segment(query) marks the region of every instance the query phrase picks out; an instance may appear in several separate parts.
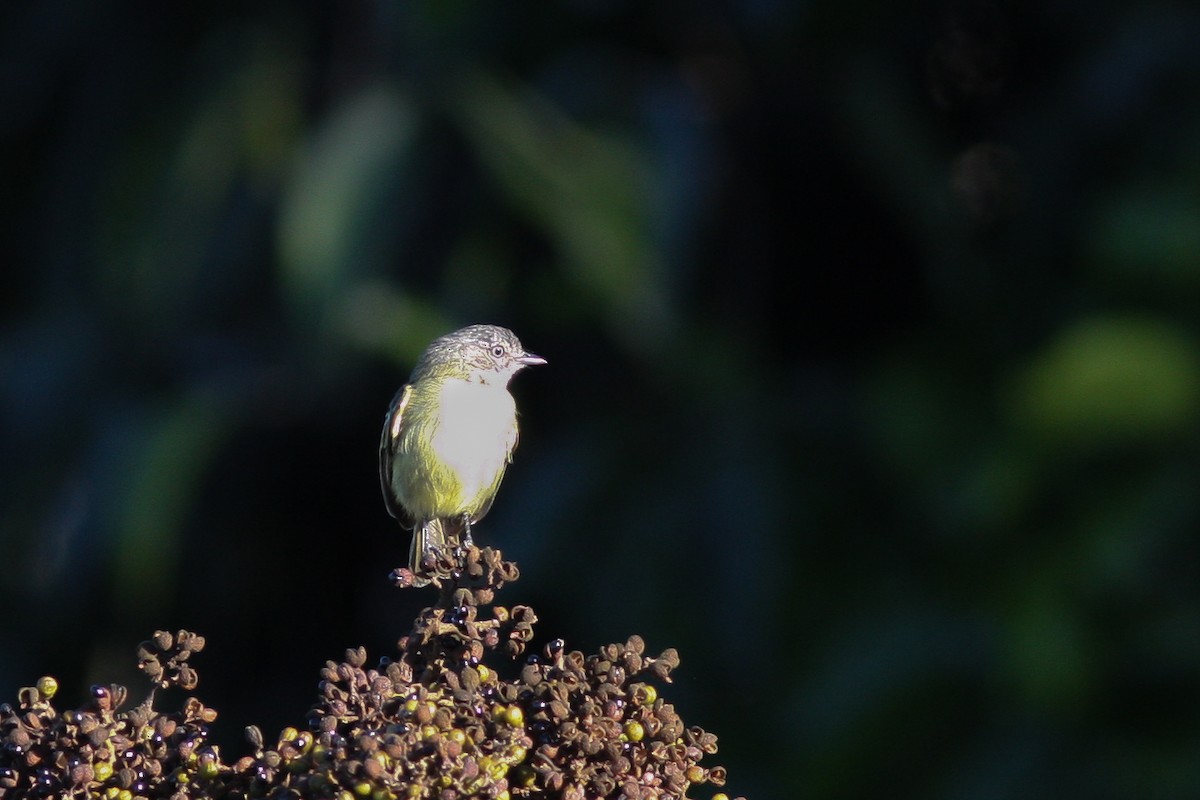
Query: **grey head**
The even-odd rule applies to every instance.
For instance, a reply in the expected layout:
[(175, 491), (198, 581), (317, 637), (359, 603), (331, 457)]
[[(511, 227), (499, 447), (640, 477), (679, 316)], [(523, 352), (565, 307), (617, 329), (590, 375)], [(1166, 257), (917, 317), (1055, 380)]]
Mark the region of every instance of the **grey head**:
[(517, 372), (525, 367), (546, 364), (546, 359), (526, 351), (517, 337), (511, 330), (496, 325), (479, 324), (469, 326), (445, 335), (433, 341), (422, 354), (410, 378), (410, 383), (430, 375), (461, 378), (473, 382), (505, 386)]

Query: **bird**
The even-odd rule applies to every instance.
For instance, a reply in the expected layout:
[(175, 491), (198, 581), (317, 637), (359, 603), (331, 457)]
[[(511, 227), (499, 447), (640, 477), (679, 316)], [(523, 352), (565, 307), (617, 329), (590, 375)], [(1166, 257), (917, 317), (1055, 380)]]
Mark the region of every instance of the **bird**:
[(546, 358), (526, 351), (513, 331), (491, 324), (476, 324), (436, 338), (420, 356), (406, 384), (395, 394), (387, 413), (379, 447), (380, 483), (388, 513), (413, 533), (408, 559), (414, 586), (423, 586), (438, 578), (427, 566), (473, 545), (471, 528), (489, 512), (519, 438), (516, 407), (507, 385), (525, 367), (547, 364)]

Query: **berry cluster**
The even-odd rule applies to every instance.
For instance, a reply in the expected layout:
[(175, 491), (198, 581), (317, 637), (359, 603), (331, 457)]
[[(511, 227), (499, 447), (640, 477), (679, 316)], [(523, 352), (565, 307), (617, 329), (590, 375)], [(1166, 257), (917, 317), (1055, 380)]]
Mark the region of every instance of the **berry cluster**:
[[(94, 687), (92, 700), (80, 709), (58, 713), (50, 702), (57, 688), (51, 677), (19, 692), (18, 707), (0, 706), (0, 796), (73, 796), (123, 800), (143, 798), (327, 798), (338, 800), (563, 798), (623, 798), (633, 800), (684, 798), (694, 787), (724, 785), (725, 769), (700, 763), (717, 749), (715, 735), (685, 724), (658, 692), (680, 660), (672, 648), (652, 657), (638, 635), (587, 656), (556, 639), (521, 660), (532, 639), (536, 616), (530, 607), (491, 605), (497, 588), (518, 578), (517, 568), (492, 549), (469, 548), (459, 569), (440, 582), (438, 603), (419, 614), (410, 633), (399, 640), (399, 655), (370, 666), (364, 648), (348, 650), (341, 662), (329, 661), (321, 671), (320, 696), (303, 727), (286, 729), (270, 744), (255, 725), (245, 729), (252, 753), (227, 764), (206, 740), (216, 712), (190, 697), (179, 712), (155, 711), (152, 696), (128, 711), (119, 711), (126, 694), (122, 686)], [(203, 638), (182, 630), (174, 635), (162, 631), (138, 647), (139, 665), (156, 688), (194, 689), (198, 676), (187, 660), (204, 646)], [(392, 575), (399, 586), (410, 582), (402, 569)]]
[[(58, 712), (50, 702), (59, 689), (56, 679), (43, 676), (36, 685), (19, 690), (17, 707), (0, 704), (0, 797), (96, 797), (108, 800), (132, 800), (144, 797), (198, 797), (189, 788), (220, 773), (217, 749), (207, 744), (209, 726), (216, 718), (216, 712), (191, 696), (179, 711), (164, 713), (153, 709), (154, 689), (141, 704), (121, 712), (128, 691), (122, 685), (91, 686), (89, 701), (79, 708)], [(175, 686), (189, 690), (196, 685), (197, 674), (185, 661), (204, 646), (203, 638), (183, 630), (174, 635), (161, 631), (138, 647), (140, 665), (158, 689)]]

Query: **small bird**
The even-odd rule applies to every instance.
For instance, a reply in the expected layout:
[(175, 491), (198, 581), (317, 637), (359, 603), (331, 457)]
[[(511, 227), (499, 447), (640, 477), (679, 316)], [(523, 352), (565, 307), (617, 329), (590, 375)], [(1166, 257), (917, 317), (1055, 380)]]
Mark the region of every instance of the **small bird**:
[(414, 531), (408, 559), (416, 587), (428, 584), (425, 563), (428, 556), (438, 559), (463, 546), (472, 546), (471, 526), (481, 520), (490, 508), (518, 440), (517, 413), (507, 384), (524, 367), (547, 364), (546, 359), (526, 351), (512, 330), (493, 325), (473, 325), (435, 339), (421, 355), (406, 384), (395, 395), (386, 417), (379, 450), (380, 483), (389, 514)]

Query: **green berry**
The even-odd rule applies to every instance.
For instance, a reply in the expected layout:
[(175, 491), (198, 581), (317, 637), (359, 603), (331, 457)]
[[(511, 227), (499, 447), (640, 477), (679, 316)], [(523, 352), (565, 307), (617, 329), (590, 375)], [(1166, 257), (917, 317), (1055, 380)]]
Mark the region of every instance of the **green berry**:
[(58, 689), (58, 683), (56, 679), (50, 676), (43, 676), (36, 682), (36, 687), (41, 696), (47, 700), (53, 698)]
[(525, 764), (521, 764), (512, 770), (510, 774), (513, 776), (512, 783), (518, 786), (526, 788), (532, 787), (536, 780), (536, 772), (529, 766)]

